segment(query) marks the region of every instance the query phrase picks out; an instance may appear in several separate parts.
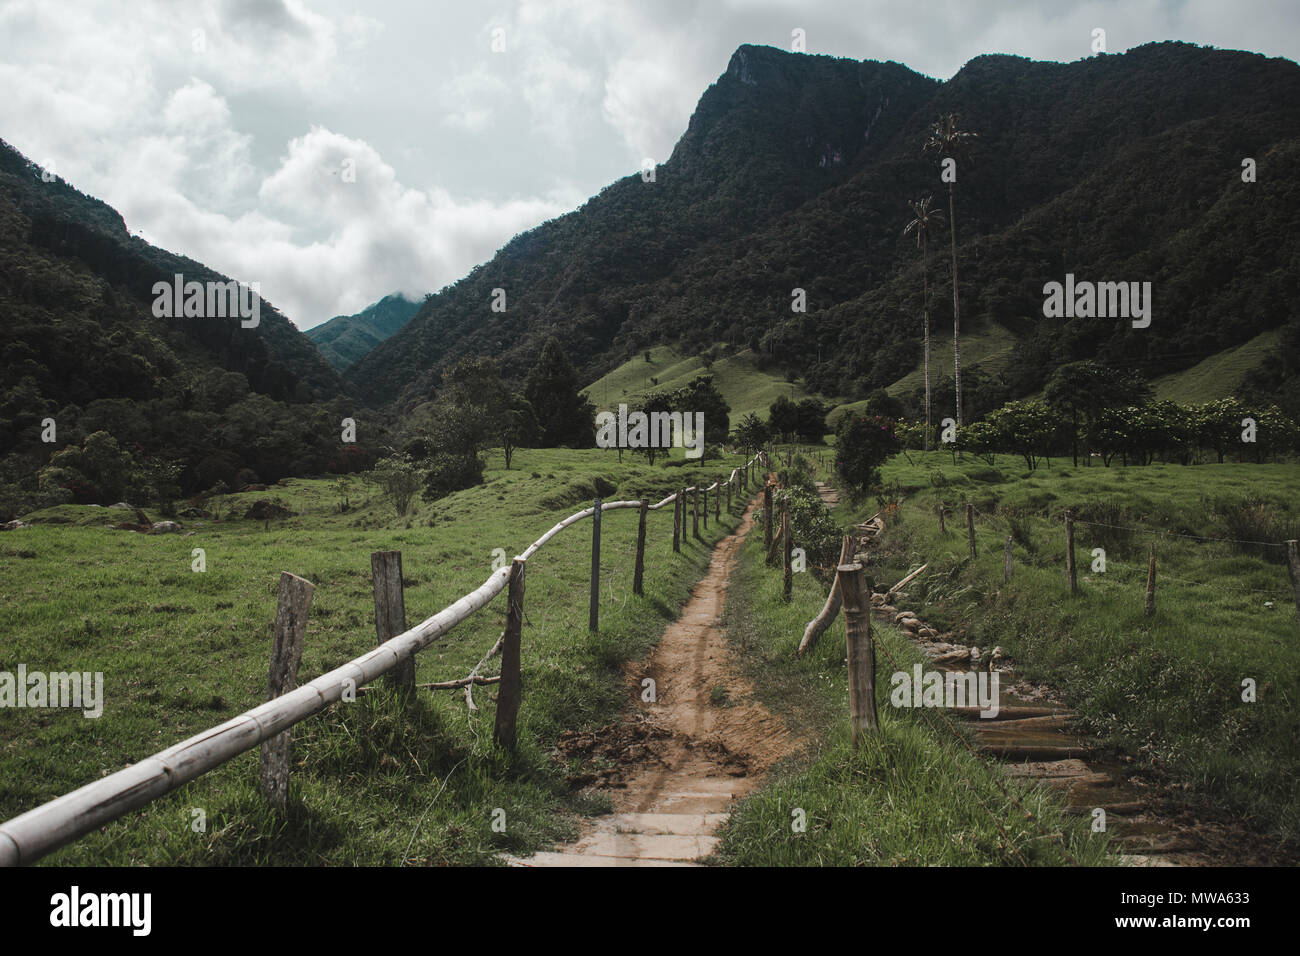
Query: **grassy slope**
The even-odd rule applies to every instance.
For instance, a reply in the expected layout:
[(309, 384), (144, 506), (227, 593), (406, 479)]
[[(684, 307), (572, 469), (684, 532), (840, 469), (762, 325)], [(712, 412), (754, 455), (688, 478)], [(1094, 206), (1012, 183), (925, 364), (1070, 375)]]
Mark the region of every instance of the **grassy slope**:
[(1272, 330), (1254, 337), (1240, 346), (1214, 355), (1183, 371), (1160, 377), (1152, 382), (1155, 399), (1187, 404), (1207, 402), (1234, 395), (1250, 374), (1280, 342), (1282, 330)]
[[(856, 756), (849, 745), (843, 615), (822, 637), (816, 649), (802, 661), (792, 658), (806, 623), (821, 609), (826, 592), (812, 574), (796, 574), (792, 603), (781, 601), (781, 570), (765, 567), (759, 531), (746, 542), (728, 595), (727, 616), (731, 637), (760, 698), (811, 743), (806, 751), (787, 760), (756, 793), (740, 804), (723, 833), (720, 862), (738, 865), (1058, 865), (1071, 861), (1092, 865), (1108, 861), (1104, 835), (1090, 833), (1080, 818), (1067, 818), (1049, 798), (1008, 779), (999, 767), (975, 760), (932, 713), (891, 708), (888, 700), (891, 659), (905, 670), (925, 658), (896, 628), (872, 625), (877, 645), (877, 706), (882, 728)], [(1048, 833), (1066, 833), (1069, 858), (1000, 793), (994, 777), (1036, 815)], [(806, 832), (794, 831), (792, 812), (806, 813)], [(836, 518), (847, 522), (854, 513), (844, 504)]]
[[(699, 356), (685, 356), (674, 347), (661, 346), (651, 350), (651, 362), (645, 362), (643, 355), (639, 355), (596, 381), (584, 391), (600, 410), (616, 410), (620, 402), (634, 403), (649, 392), (682, 386), (700, 374), (711, 371), (716, 386), (730, 406), (730, 418), (733, 429), (746, 414), (753, 412), (766, 421), (769, 407), (779, 396), (784, 395), (798, 401), (807, 397), (820, 397), (806, 391), (801, 382), (787, 383), (782, 375), (757, 368), (752, 350), (745, 350), (717, 361), (707, 371)], [(649, 380), (658, 378), (658, 386)]]
[[(618, 485), (617, 497), (664, 496), (693, 473), (689, 468), (655, 466), (627, 454), (621, 466), (613, 452), (522, 450), (507, 473), (496, 456), (484, 485), (420, 507), (410, 520), (396, 518), (376, 502), (339, 515), (332, 481), (299, 479), (266, 492), (235, 496), (242, 509), (259, 497), (279, 498), (299, 515), (282, 522), (185, 522), (197, 534), (145, 536), (98, 527), (106, 509), (63, 508), (40, 517), (85, 517), (89, 524), (44, 524), (0, 536), (0, 563), (6, 568), (0, 670), (103, 671), (106, 705), (98, 721), (64, 710), (5, 710), (0, 735), (0, 818), (8, 818), (231, 717), (263, 701), (278, 573), (290, 569), (317, 584), (299, 675), (305, 681), (366, 651), (375, 641), (368, 553), (385, 548), (403, 551), (407, 623), (424, 619), (487, 578), (497, 546), (514, 555), (557, 520), (589, 503), (595, 475)], [(710, 543), (736, 522), (710, 523), (705, 543), (686, 543), (681, 556), (671, 554), (671, 514), (665, 509), (650, 516), (644, 599), (630, 595), (637, 513), (612, 511), (603, 519), (601, 632), (594, 638), (587, 631), (590, 524), (561, 533), (528, 564), (519, 758), (510, 762), (491, 749), (494, 687), (476, 690), (479, 713), (469, 717), (460, 692), (421, 692), (410, 718), (401, 720), (387, 695), (378, 692), (310, 719), (296, 729), (290, 812), (285, 822), (272, 819), (255, 790), (256, 753), (244, 754), (180, 790), (52, 855), (50, 862), (89, 864), (314, 864), (485, 863), (500, 849), (525, 851), (573, 833), (573, 810), (591, 811), (592, 803), (573, 800), (551, 750), (562, 729), (598, 729), (625, 706), (619, 663), (642, 655), (677, 611), (707, 562)], [(497, 637), (504, 622), (504, 596), (419, 655), (417, 681), (445, 680), (466, 675)], [(191, 571), (191, 548), (206, 549), (207, 572)], [(206, 811), (206, 833), (191, 830), (193, 808)], [(490, 829), (493, 809), (506, 810), (506, 832)], [(709, 462), (705, 473), (724, 471), (723, 463)]]
[[(1140, 761), (1147, 758), (1215, 803), (1282, 837), (1300, 837), (1300, 796), (1293, 785), (1300, 768), (1300, 722), (1293, 703), (1300, 698), (1300, 654), (1291, 589), (1277, 547), (1246, 554), (1229, 545), (1164, 534), (1134, 534), (1102, 526), (1115, 525), (1213, 537), (1281, 539), (1300, 532), (1300, 469), (1295, 465), (1226, 465), (1074, 468), (1059, 460), (1028, 475), (1021, 460), (999, 455), (994, 469), (973, 457), (956, 465), (949, 454), (911, 454), (914, 465), (898, 457), (883, 472), (905, 496), (900, 522), (891, 524), (883, 539), (890, 552), (876, 573), (893, 580), (924, 561), (931, 569), (909, 589), (919, 614), (945, 628), (965, 629), (968, 642), (985, 648), (1000, 645), (1017, 660), (1023, 675), (1053, 682), (1109, 746)], [(1260, 532), (1233, 530), (1220, 506), (1256, 497), (1280, 519), (1276, 527)], [(948, 535), (940, 535), (933, 511), (941, 500), (960, 517), (968, 500), (977, 509), (978, 558), (967, 559), (962, 521), (951, 521)], [(1081, 595), (1071, 600), (1064, 582), (1064, 533), (1060, 518), (1064, 507), (1076, 508), (1076, 545)], [(1143, 618), (1147, 554), (1154, 543), (1158, 560), (1156, 615)], [(1002, 584), (1003, 546), (1007, 534), (1013, 534), (1014, 580)], [(1259, 687), (1258, 703), (1243, 703), (1241, 684), (1249, 676)], [(1105, 573), (1093, 572), (1094, 548), (1105, 549)]]

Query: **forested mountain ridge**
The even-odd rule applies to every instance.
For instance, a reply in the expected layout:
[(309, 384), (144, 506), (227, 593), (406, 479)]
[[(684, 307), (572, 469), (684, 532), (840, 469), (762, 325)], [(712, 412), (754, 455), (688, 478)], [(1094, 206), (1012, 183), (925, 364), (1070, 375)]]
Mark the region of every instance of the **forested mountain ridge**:
[(323, 323), (305, 331), (305, 335), (314, 342), (324, 357), (336, 371), (342, 372), (400, 329), (418, 311), (419, 303), (406, 298), (399, 292), (384, 297), (356, 314), (335, 316)]
[[(269, 480), (306, 471), (344, 468), (366, 456), (339, 445), (339, 414), (357, 413), (341, 380), (309, 340), (269, 303), (259, 299), (256, 326), (243, 327), (240, 318), (155, 317), (153, 284), (181, 274), (185, 281), (225, 282), (228, 278), (197, 262), (153, 246), (129, 234), (119, 213), (58, 179), (43, 180), (42, 171), (7, 144), (0, 142), (0, 355), (0, 500), (0, 511), (13, 511), (13, 495), (35, 491), (35, 473), (58, 451), (97, 431), (107, 431), (137, 464), (152, 459), (176, 467), (175, 491), (186, 492), (253, 477)], [(41, 423), (54, 419), (53, 441)], [(86, 488), (85, 498), (95, 501), (96, 489)]]
[[(547, 335), (557, 334), (589, 381), (648, 346), (670, 341), (699, 350), (716, 342), (755, 349), (825, 394), (859, 396), (914, 369), (920, 355), (921, 275), (915, 240), (903, 236), (908, 201), (930, 194), (946, 216), (947, 198), (936, 158), (921, 153), (929, 125), (950, 111), (979, 136), (960, 163), (955, 193), (963, 330), (994, 321), (1021, 337), (1008, 380), (986, 384), (985, 403), (1035, 392), (1056, 365), (1090, 356), (1127, 365), (1149, 378), (1185, 367), (1267, 329), (1296, 326), (1296, 160), (1300, 138), (1300, 67), (1290, 61), (1178, 43), (1161, 43), (1063, 64), (999, 55), (979, 56), (942, 84), (894, 64), (862, 63), (743, 45), (701, 101), (674, 153), (649, 183), (636, 174), (614, 183), (582, 208), (513, 239), (489, 262), (428, 300), (403, 330), (348, 371), (347, 379), (373, 400), (412, 404), (427, 396), (446, 363), (469, 353), (500, 354), (507, 373), (521, 374)], [(1045, 320), (1042, 287), (1069, 272), (1094, 281), (1152, 281), (1155, 318), (1145, 331), (1110, 319)], [(952, 322), (947, 222), (931, 244), (931, 319), (936, 330)], [(1300, 336), (1292, 330), (1281, 355), (1257, 379), (1278, 394), (1300, 364)], [(507, 292), (507, 313), (490, 311), (494, 288)], [(790, 310), (795, 287), (807, 291), (807, 313)], [(1257, 182), (1242, 182), (1242, 160), (1257, 162)]]

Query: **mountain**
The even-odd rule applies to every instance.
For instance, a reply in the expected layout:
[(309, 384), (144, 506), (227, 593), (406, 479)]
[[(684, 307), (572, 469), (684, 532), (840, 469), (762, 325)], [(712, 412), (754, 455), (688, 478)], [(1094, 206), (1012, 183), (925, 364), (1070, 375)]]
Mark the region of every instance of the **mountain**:
[[(306, 471), (347, 470), (366, 456), (340, 442), (340, 419), (358, 411), (341, 379), (304, 335), (266, 300), (247, 294), (250, 318), (156, 317), (155, 283), (228, 281), (209, 267), (130, 236), (119, 213), (54, 176), (50, 176), (0, 140), (0, 350), (5, 360), (0, 375), (0, 513), (12, 513), (18, 499), (36, 492), (36, 474), (55, 453), (98, 431), (108, 431), (137, 464), (158, 459), (177, 467), (176, 490), (189, 493), (240, 479), (269, 481)], [(78, 496), (95, 501), (96, 488), (78, 483)], [(54, 419), (53, 441), (43, 440), (45, 419)]]
[[(852, 398), (892, 384), (916, 368), (921, 352), (921, 270), (914, 239), (903, 235), (909, 201), (931, 193), (946, 216), (948, 195), (935, 158), (921, 152), (928, 128), (942, 113), (955, 112), (978, 137), (959, 165), (955, 201), (963, 334), (1007, 329), (1016, 340), (999, 373), (969, 383), (988, 402), (1035, 393), (1058, 364), (1090, 357), (1129, 367), (1151, 379), (1176, 372), (1272, 329), (1287, 328), (1281, 353), (1253, 379), (1284, 398), (1300, 366), (1296, 212), (1300, 154), (1300, 67), (1287, 60), (1179, 43), (1160, 43), (1064, 64), (1000, 55), (979, 56), (942, 84), (894, 63), (860, 62), (743, 45), (701, 100), (673, 154), (648, 183), (638, 174), (612, 184), (581, 208), (518, 236), (467, 276), (428, 299), (405, 327), (349, 369), (344, 379), (369, 400), (410, 405), (428, 396), (446, 364), (466, 354), (497, 354), (507, 373), (521, 377), (548, 335), (557, 335), (586, 379), (592, 381), (649, 347), (670, 343), (686, 354), (720, 344), (731, 350), (753, 349), (772, 367), (804, 378), (809, 390)], [(1152, 282), (1153, 321), (1143, 330), (1117, 319), (1047, 319), (1043, 313), (1043, 286), (1070, 273), (1089, 281)], [(936, 335), (952, 323), (947, 223), (931, 246), (931, 318)], [(490, 311), (495, 288), (506, 290), (508, 312)], [(807, 292), (807, 313), (790, 309), (795, 288)], [(1242, 182), (1243, 159), (1257, 162), (1257, 182)], [(951, 356), (935, 355), (936, 375), (950, 374)]]
[(356, 314), (336, 316), (319, 325), (305, 331), (305, 335), (315, 343), (320, 352), (336, 371), (343, 372), (400, 329), (419, 308), (419, 303), (405, 298), (399, 292), (387, 296)]

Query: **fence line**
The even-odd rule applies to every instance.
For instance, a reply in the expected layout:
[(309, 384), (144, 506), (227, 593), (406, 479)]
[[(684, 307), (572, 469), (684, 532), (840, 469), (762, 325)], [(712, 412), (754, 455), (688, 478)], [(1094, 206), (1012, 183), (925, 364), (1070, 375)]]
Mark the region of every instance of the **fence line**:
[[(27, 865), (98, 827), (156, 799), (342, 700), (349, 689), (353, 692), (395, 669), (486, 605), (507, 586), (514, 572), (521, 578), (524, 563), (561, 530), (601, 511), (641, 507), (641, 501), (598, 502), (594, 506), (560, 521), (525, 550), (513, 564), (494, 571), (483, 584), (425, 620), (316, 679), (132, 765), (28, 811), (0, 825), (0, 866)], [(731, 473), (728, 481), (735, 481), (740, 472), (757, 461), (766, 463), (768, 457), (761, 451)], [(661, 509), (682, 493), (675, 493), (649, 509)]]

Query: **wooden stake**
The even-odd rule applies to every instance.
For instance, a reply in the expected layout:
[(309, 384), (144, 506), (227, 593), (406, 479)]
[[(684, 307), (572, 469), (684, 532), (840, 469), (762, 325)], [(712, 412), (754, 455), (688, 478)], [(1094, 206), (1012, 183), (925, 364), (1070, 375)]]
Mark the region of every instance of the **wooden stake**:
[(682, 528), (684, 524), (683, 497), (685, 493), (683, 489), (676, 494), (674, 502), (674, 510), (673, 541), (672, 545), (674, 553), (680, 553), (680, 541)]
[(732, 499), (733, 486), (738, 479), (734, 476), (728, 478), (727, 485), (727, 509), (730, 515), (733, 506)]
[(693, 490), (692, 501), (692, 508), (693, 514), (692, 518), (693, 524), (693, 537), (697, 539), (701, 539), (699, 526), (700, 508), (700, 494), (698, 480)]
[[(795, 656), (801, 658), (814, 647), (822, 634), (833, 622), (838, 613), (842, 603), (838, 573), (833, 582), (831, 590), (821, 612), (807, 626)], [(839, 564), (849, 564), (853, 556), (852, 537), (843, 535)]]
[(708, 525), (708, 488), (703, 484), (703, 480), (699, 480), (697, 483), (701, 490), (703, 497), (703, 521), (704, 527), (707, 531)]
[(644, 556), (649, 502), (648, 498), (642, 498), (639, 514), (638, 533), (634, 569), (633, 594), (639, 596), (643, 594), (643, 584)]
[[(397, 551), (382, 551), (371, 553), (373, 591), (375, 610), (377, 643), (381, 644), (407, 630), (404, 604), (401, 553)], [(404, 697), (410, 695), (415, 686), (415, 669), (413, 657), (407, 656), (395, 669), (385, 676), (385, 682), (392, 689)]]
[(526, 562), (517, 556), (512, 563), (507, 589), (507, 621), (503, 637), (501, 675), (498, 693), (494, 730), (494, 743), (513, 753), (516, 747), (516, 733), (517, 717), (521, 699), (521, 638)]
[(772, 525), (773, 513), (773, 506), (770, 486), (765, 484), (763, 490), (765, 520), (764, 521), (764, 545), (765, 553), (770, 553), (771, 544), (773, 537), (773, 529)]
[(1156, 562), (1153, 544), (1150, 548), (1146, 593), (1144, 611), (1144, 616), (1149, 617), (1153, 616), (1155, 611), (1154, 599), (1155, 595), (1156, 571)]
[(967, 503), (966, 508), (966, 516), (968, 528), (969, 556), (973, 559), (977, 557), (973, 515), (974, 511), (972, 504)]
[(1004, 572), (1004, 582), (1009, 584), (1012, 574), (1012, 554), (1013, 536), (1007, 535), (1005, 543)]
[(869, 599), (864, 599), (864, 577), (861, 563), (839, 565), (837, 570), (845, 617), (849, 683), (849, 698), (853, 748), (857, 750), (863, 733), (879, 729), (874, 694), (874, 649), (872, 641)]
[(592, 519), (593, 523), (593, 530), (591, 556), (589, 629), (592, 633), (598, 630), (599, 605), (599, 579), (600, 535), (602, 504), (601, 499), (597, 498), (594, 502)]
[(723, 480), (720, 475), (715, 484), (714, 511), (715, 525), (720, 519), (721, 495)]
[(945, 508), (941, 503), (938, 507), (939, 528), (942, 534), (946, 534), (945, 519), (944, 521)]
[(782, 523), (783, 577), (783, 599), (788, 603), (792, 597), (792, 541), (790, 521), (788, 506), (788, 497), (782, 499), (781, 518)]
[[(311, 583), (288, 572), (282, 572), (273, 633), (273, 643), (268, 682), (267, 701), (274, 700), (296, 689), (296, 679), (314, 587)], [(287, 729), (262, 743), (259, 765), (259, 789), (274, 809), (283, 813), (287, 806), (292, 731)]]
[(1073, 596), (1077, 594), (1077, 577), (1074, 546), (1074, 531), (1072, 510), (1067, 509), (1065, 521), (1066, 523), (1067, 571), (1070, 593)]

